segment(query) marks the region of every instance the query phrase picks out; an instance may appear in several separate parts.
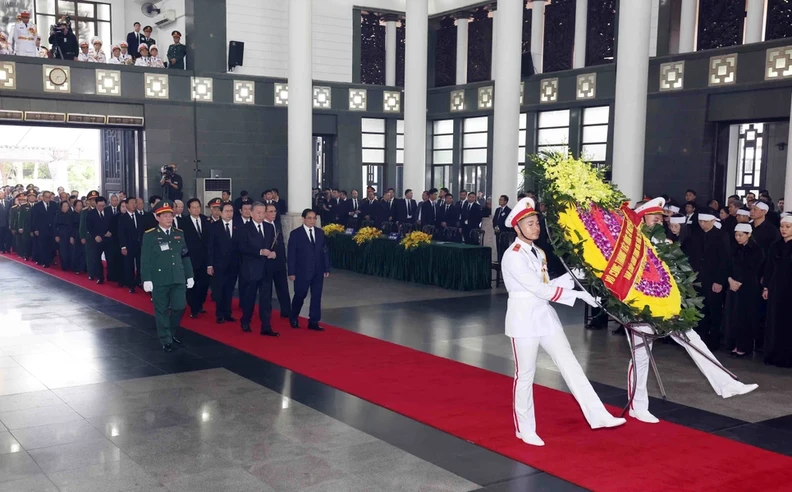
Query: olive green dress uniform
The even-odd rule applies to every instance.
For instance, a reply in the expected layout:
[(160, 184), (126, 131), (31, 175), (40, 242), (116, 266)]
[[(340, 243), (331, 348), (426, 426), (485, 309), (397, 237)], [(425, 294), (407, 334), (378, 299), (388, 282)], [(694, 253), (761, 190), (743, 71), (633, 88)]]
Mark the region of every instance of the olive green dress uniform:
[[(92, 258), (94, 254), (93, 251), (96, 247), (96, 243), (94, 239), (89, 237), (89, 234), (87, 228), (87, 214), (94, 208), (86, 205), (80, 213), (78, 235), (78, 240), (85, 240), (84, 249), (84, 254), (85, 258)], [(86, 201), (90, 199), (95, 199), (99, 197), (98, 191), (91, 190), (86, 197)], [(88, 272), (89, 278), (99, 274), (87, 268)], [(86, 262), (86, 267), (87, 265), (89, 262)]]
[[(27, 202), (19, 206), (19, 213), (17, 221), (17, 228), (18, 244), (20, 255), (28, 261), (32, 256), (32, 242), (31, 205)], [(23, 232), (19, 232), (20, 228)]]
[(22, 257), (20, 242), (20, 235), (18, 229), (20, 206), (19, 204), (14, 204), (9, 212), (9, 227), (12, 233), (13, 239), (12, 243), (14, 251), (19, 257)]
[(193, 277), (193, 270), (189, 256), (182, 255), (186, 248), (183, 231), (172, 227), (168, 234), (159, 226), (146, 231), (143, 236), (141, 252), (141, 278), (143, 282), (151, 281), (153, 285), (152, 298), (154, 306), (157, 330), (162, 346), (172, 344), (174, 332), (178, 327), (186, 306), (186, 280)]

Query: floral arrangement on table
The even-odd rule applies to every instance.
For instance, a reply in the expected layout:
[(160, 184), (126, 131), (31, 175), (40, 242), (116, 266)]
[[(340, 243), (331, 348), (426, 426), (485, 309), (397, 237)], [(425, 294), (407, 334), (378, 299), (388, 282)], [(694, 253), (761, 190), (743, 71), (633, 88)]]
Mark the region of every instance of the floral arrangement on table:
[(694, 285), (696, 275), (678, 244), (665, 242), (665, 233), (661, 224), (649, 230), (626, 204), (627, 198), (616, 188), (605, 181), (602, 172), (584, 161), (559, 154), (545, 154), (531, 157), (532, 169), (525, 171), (534, 173), (546, 210), (546, 224), (555, 252), (569, 268), (581, 270), (584, 274), (591, 294), (601, 298), (603, 307), (622, 323), (649, 323), (660, 333), (683, 332), (695, 327), (701, 317), (702, 299), (696, 296)]
[(344, 233), (345, 230), (343, 226), (344, 225), (332, 223), (322, 227), (323, 231), (327, 237), (332, 237), (340, 233)]
[(400, 241), (400, 245), (407, 251), (413, 250), (423, 246), (430, 245), (432, 238), (432, 236), (428, 234), (421, 231), (413, 231), (408, 234)]
[(380, 229), (373, 227), (363, 227), (354, 235), (353, 239), (359, 246), (371, 241), (381, 236), (382, 233)]

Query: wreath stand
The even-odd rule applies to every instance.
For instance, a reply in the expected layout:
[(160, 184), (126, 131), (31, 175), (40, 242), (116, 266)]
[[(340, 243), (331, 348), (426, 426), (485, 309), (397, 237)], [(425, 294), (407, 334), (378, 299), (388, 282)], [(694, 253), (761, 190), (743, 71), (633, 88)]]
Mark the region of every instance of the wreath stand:
[[(686, 346), (690, 347), (736, 381), (740, 381), (738, 377), (722, 365), (717, 359), (706, 354), (693, 344), (685, 333), (663, 334), (656, 333), (649, 323), (625, 323), (609, 312), (598, 302), (600, 309), (610, 318), (617, 322), (625, 329), (630, 347), (631, 357), (633, 368), (637, 368), (636, 351), (641, 348), (646, 348), (650, 365), (656, 377), (663, 400), (667, 400), (667, 395), (651, 349), (648, 348), (650, 343), (671, 336)], [(578, 278), (567, 265), (564, 259), (559, 256), (560, 262), (579, 288), (591, 295)], [(628, 402), (622, 410), (620, 417), (624, 416), (632, 405), (635, 392), (628, 389)], [(637, 387), (637, 369), (632, 371), (633, 375), (632, 389)], [(633, 346), (633, 335), (637, 336), (641, 341)], [(547, 231), (548, 239), (552, 242), (549, 229)]]

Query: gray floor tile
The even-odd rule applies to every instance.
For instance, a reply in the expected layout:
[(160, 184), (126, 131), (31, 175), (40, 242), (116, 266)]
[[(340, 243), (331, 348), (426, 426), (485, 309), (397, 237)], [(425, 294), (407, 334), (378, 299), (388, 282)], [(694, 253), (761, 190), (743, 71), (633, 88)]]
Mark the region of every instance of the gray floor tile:
[(32, 376), (31, 377), (22, 379), (16, 379), (11, 381), (7, 381), (0, 385), (0, 396), (12, 395), (37, 391), (47, 390), (46, 386)]
[(308, 447), (295, 442), (276, 432), (263, 430), (258, 427), (251, 428), (247, 426), (238, 424), (231, 424), (219, 429), (215, 429), (210, 437), (204, 439), (202, 434), (202, 439), (228, 460), (243, 467), (248, 468), (256, 464), (279, 460), (287, 460), (297, 458), (308, 454)]
[(327, 450), (335, 448), (347, 447), (376, 441), (376, 438), (337, 421), (329, 425), (317, 425), (305, 427), (292, 427), (287, 429), (275, 428), (280, 432), (287, 437), (295, 442), (304, 444), (318, 450)]
[(134, 379), (115, 383), (126, 391), (131, 393), (138, 392), (149, 392), (155, 390), (183, 387), (188, 387), (189, 385), (178, 378), (176, 375), (168, 374), (169, 375), (158, 376), (140, 379)]
[(43, 391), (35, 391), (5, 396), (0, 396), (0, 413), (33, 408), (44, 406), (49, 406), (62, 403), (62, 400), (53, 392), (48, 389)]
[(40, 468), (52, 478), (52, 473), (60, 471), (75, 469), (108, 462), (119, 461), (123, 453), (120, 449), (105, 438), (95, 440), (37, 449), (29, 452)]
[(331, 466), (329, 462), (317, 456), (309, 455), (289, 460), (275, 461), (253, 465), (248, 471), (277, 491), (301, 491), (327, 482), (354, 478), (349, 474)]
[(202, 472), (192, 475), (182, 476), (166, 482), (166, 487), (173, 492), (215, 492), (219, 491), (250, 492), (269, 492), (275, 490), (265, 484), (242, 468), (233, 468), (223, 470)]
[(422, 462), (422, 460), (382, 441), (375, 441), (347, 447), (339, 447), (324, 451), (313, 451), (314, 454), (325, 459), (333, 466), (350, 473), (363, 475), (376, 474), (398, 468), (404, 468)]
[(148, 398), (142, 394), (125, 394), (121, 396), (91, 397), (83, 399), (74, 399), (68, 402), (68, 405), (85, 418), (91, 418), (95, 417), (137, 412), (145, 410), (150, 408)]
[(13, 367), (19, 366), (19, 364), (10, 356), (0, 356), (0, 368)]
[(386, 470), (376, 473), (364, 473), (356, 475), (374, 484), (377, 490), (436, 492), (459, 492), (476, 490), (479, 486), (430, 463), (419, 461), (408, 466)]
[(84, 420), (70, 422), (58, 423), (17, 429), (13, 431), (13, 435), (25, 449), (29, 451), (35, 449), (100, 439), (105, 436)]
[(58, 492), (58, 489), (45, 474), (41, 473), (40, 474), (18, 480), (16, 480), (9, 482), (0, 482), (0, 492)]
[(164, 484), (200, 473), (208, 472), (213, 473), (234, 468), (234, 464), (226, 459), (210, 445), (198, 441), (183, 443), (175, 448), (165, 449), (161, 446), (152, 446), (144, 451), (142, 447), (136, 448), (136, 453), (131, 456), (140, 466), (159, 481)]
[(34, 377), (26, 369), (18, 365), (14, 366), (6, 367), (0, 367), (0, 384), (7, 382), (16, 380), (20, 379), (24, 379)]
[(22, 447), (17, 439), (8, 431), (0, 431), (0, 454), (17, 453), (21, 451)]
[(137, 438), (142, 440), (154, 435), (161, 429), (179, 425), (183, 422), (180, 416), (168, 408), (159, 408), (114, 415), (91, 417), (87, 421), (100, 432), (118, 444), (122, 443), (131, 445)]
[(0, 455), (0, 483), (7, 482), (29, 478), (39, 475), (43, 472), (28, 453), (24, 451)]
[(100, 383), (84, 385), (75, 387), (54, 389), (53, 393), (67, 403), (80, 400), (86, 400), (93, 399), (97, 401), (111, 397), (121, 397), (127, 395), (127, 392), (119, 385), (113, 382), (104, 382)]
[(54, 405), (0, 413), (0, 419), (9, 430), (13, 430), (28, 427), (57, 423), (69, 422), (82, 420), (82, 417), (78, 414), (65, 403), (60, 403)]
[(57, 472), (49, 473), (49, 477), (58, 487), (61, 492), (136, 492), (163, 491), (167, 490), (152, 475), (148, 473), (134, 461), (128, 457), (122, 455), (121, 460), (99, 463), (94, 465)]

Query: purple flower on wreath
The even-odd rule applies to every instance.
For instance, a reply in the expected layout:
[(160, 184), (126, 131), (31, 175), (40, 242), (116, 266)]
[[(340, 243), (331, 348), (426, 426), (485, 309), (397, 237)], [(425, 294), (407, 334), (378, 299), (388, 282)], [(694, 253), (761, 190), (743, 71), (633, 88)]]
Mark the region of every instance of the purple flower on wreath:
[[(652, 297), (667, 297), (671, 291), (671, 284), (669, 275), (663, 267), (661, 260), (655, 254), (650, 248), (647, 253), (647, 259), (642, 277), (645, 277), (637, 284), (637, 289), (641, 292)], [(655, 270), (660, 278), (657, 280), (646, 280), (647, 274), (651, 267)]]

